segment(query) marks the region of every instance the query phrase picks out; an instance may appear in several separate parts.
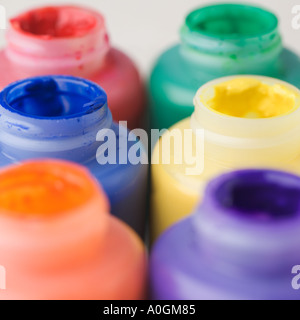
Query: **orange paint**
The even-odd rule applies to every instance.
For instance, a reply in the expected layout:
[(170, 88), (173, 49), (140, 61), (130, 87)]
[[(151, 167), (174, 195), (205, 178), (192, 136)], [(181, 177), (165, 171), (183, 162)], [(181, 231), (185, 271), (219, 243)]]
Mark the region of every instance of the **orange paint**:
[[(74, 164), (67, 164), (63, 162), (59, 162), (54, 165), (52, 161), (45, 161), (43, 162), (31, 163), (31, 162), (21, 165), (14, 166), (0, 172), (0, 209), (7, 211), (12, 215), (36, 216), (39, 215), (58, 215), (62, 212), (71, 210), (84, 204), (96, 194), (96, 186), (95, 182), (86, 176), (86, 170)], [(102, 200), (104, 209), (107, 207), (106, 201), (103, 196)]]
[(109, 214), (108, 200), (101, 188), (87, 170), (80, 166), (69, 162), (54, 160), (39, 160), (16, 165), (0, 171), (0, 264), (7, 270), (7, 290), (0, 290), (0, 300), (23, 299), (53, 300), (86, 299), (98, 300), (115, 299), (141, 299), (145, 298), (146, 257), (144, 245), (137, 235), (122, 222)]

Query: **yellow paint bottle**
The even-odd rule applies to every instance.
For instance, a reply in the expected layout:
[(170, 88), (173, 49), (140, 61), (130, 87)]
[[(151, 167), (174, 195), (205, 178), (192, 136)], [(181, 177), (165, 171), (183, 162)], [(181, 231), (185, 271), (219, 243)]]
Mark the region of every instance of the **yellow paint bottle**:
[(265, 168), (275, 168), (300, 173), (300, 90), (287, 83), (276, 79), (259, 76), (231, 76), (214, 80), (201, 87), (194, 98), (195, 111), (191, 117), (180, 122), (171, 128), (164, 134), (154, 148), (152, 159), (151, 231), (153, 240), (157, 238), (165, 229), (182, 218), (191, 213), (199, 199), (208, 180), (221, 173), (240, 168), (260, 167)]

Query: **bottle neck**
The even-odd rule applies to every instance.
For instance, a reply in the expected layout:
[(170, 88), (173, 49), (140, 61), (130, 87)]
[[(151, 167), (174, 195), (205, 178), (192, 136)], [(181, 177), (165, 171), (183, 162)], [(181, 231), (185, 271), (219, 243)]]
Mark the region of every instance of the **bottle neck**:
[[(299, 122), (300, 120), (300, 97), (298, 89), (286, 83), (276, 79), (258, 76), (233, 76), (218, 79), (210, 82), (200, 88), (194, 99), (195, 109), (191, 119), (191, 127), (196, 134), (198, 129), (204, 131), (204, 167), (205, 171), (208, 167), (213, 171), (220, 169), (232, 169), (240, 167), (242, 163), (244, 167), (257, 165), (270, 167), (271, 166), (280, 167), (293, 161), (299, 156), (300, 134)], [(290, 90), (291, 94), (295, 93), (295, 104), (294, 111), (284, 115), (267, 118), (244, 118), (235, 116), (231, 116), (214, 111), (207, 104), (208, 97), (214, 96), (215, 86), (221, 83), (225, 83), (233, 79), (246, 79), (258, 80), (270, 86), (277, 85), (281, 85)], [(240, 101), (242, 109), (246, 101), (241, 97)]]
[[(1, 171), (1, 183), (0, 246), (1, 252), (0, 263), (11, 273), (53, 272), (74, 266), (75, 268), (91, 260), (99, 259), (105, 242), (109, 222), (108, 218), (109, 206), (105, 195), (86, 170), (74, 164), (60, 161), (45, 160), (41, 161), (31, 161)], [(15, 201), (9, 201), (12, 197)]]
[(56, 76), (52, 77), (44, 77), (32, 78), (14, 83), (3, 90), (0, 95), (0, 108), (1, 112), (0, 123), (0, 133), (1, 151), (3, 155), (15, 162), (36, 158), (58, 158), (81, 163), (85, 163), (95, 158), (100, 143), (95, 140), (99, 130), (104, 129), (110, 129), (112, 125), (112, 117), (107, 105), (107, 98), (105, 92), (99, 87), (93, 83), (83, 79), (64, 76)]
[(231, 4), (222, 4), (205, 7), (194, 11), (187, 16), (185, 23), (180, 32), (182, 43), (181, 52), (186, 61), (193, 61), (193, 67), (198, 66), (200, 72), (219, 77), (234, 74), (258, 74), (273, 77), (278, 77), (282, 72), (282, 68), (279, 57), (282, 51), (282, 44), (280, 35), (278, 29), (278, 21), (275, 15), (262, 9), (250, 6)]
[[(89, 261), (96, 258), (98, 259), (105, 242), (107, 222), (107, 218), (104, 214), (99, 216), (99, 205), (101, 204), (96, 198), (79, 209), (71, 212), (64, 217), (53, 220), (38, 220), (33, 224), (29, 221), (21, 225), (18, 220), (11, 220), (4, 217), (0, 217), (1, 225), (1, 234), (0, 241), (1, 255), (0, 264), (4, 266), (10, 271), (17, 270), (22, 266), (24, 274), (29, 269), (50, 270), (54, 271), (57, 268), (63, 268), (72, 265), (79, 265), (84, 261)], [(31, 230), (29, 233), (28, 228)]]
[(222, 270), (235, 270), (235, 274), (266, 274), (271, 275), (280, 273), (284, 276), (289, 276), (291, 267), (298, 264), (300, 233), (300, 213), (299, 209), (300, 183), (299, 177), (279, 171), (263, 170), (246, 170), (233, 172), (219, 177), (212, 181), (208, 186), (202, 203), (193, 217), (195, 231), (199, 238), (199, 249), (203, 255), (208, 254), (211, 261), (215, 260), (217, 266)]
[(67, 74), (75, 76), (87, 77), (93, 74), (103, 66), (109, 47), (109, 42), (103, 18), (99, 13), (79, 7), (63, 6), (56, 7), (47, 7), (30, 11), (11, 19), (11, 26), (7, 34), (7, 41), (6, 56), (15, 65), (14, 69), (18, 77), (26, 77), (47, 74)]

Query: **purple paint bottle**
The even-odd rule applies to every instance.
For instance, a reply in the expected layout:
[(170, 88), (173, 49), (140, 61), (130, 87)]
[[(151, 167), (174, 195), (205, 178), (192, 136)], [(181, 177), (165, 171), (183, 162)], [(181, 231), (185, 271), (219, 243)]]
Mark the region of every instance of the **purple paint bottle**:
[(242, 170), (223, 175), (211, 181), (207, 187), (203, 202), (196, 210), (195, 214), (183, 220), (164, 233), (154, 246), (151, 258), (152, 293), (154, 299), (171, 300), (187, 299), (200, 300), (280, 300), (285, 299), (300, 300), (300, 292), (294, 289), (292, 283), (296, 279), (292, 272), (293, 267), (300, 264), (300, 177), (280, 171), (262, 170)]

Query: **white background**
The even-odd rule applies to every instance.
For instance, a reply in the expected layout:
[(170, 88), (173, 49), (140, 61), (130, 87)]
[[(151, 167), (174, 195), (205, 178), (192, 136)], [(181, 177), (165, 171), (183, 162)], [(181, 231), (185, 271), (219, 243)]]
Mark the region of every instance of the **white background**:
[[(202, 5), (216, 3), (225, 1), (185, 0), (71, 0), (67, 1), (63, 0), (59, 1), (55, 0), (0, 0), (0, 4), (6, 8), (7, 18), (11, 17), (16, 14), (33, 7), (55, 4), (80, 4), (94, 8), (101, 12), (105, 16), (107, 26), (110, 36), (113, 45), (121, 49), (134, 59), (143, 72), (144, 76), (148, 75), (151, 67), (157, 56), (166, 48), (179, 40), (178, 35), (178, 31), (183, 22), (186, 15), (189, 11)], [(300, 0), (257, 0), (253, 1), (235, 0), (229, 0), (226, 2), (236, 2), (253, 4), (257, 4), (269, 9), (278, 15), (280, 22), (280, 27), (283, 37), (285, 45), (300, 53), (300, 30), (293, 30), (291, 22), (293, 17), (292, 10), (294, 5), (300, 5)], [(0, 30), (0, 46), (3, 47), (5, 40), (5, 31)]]

